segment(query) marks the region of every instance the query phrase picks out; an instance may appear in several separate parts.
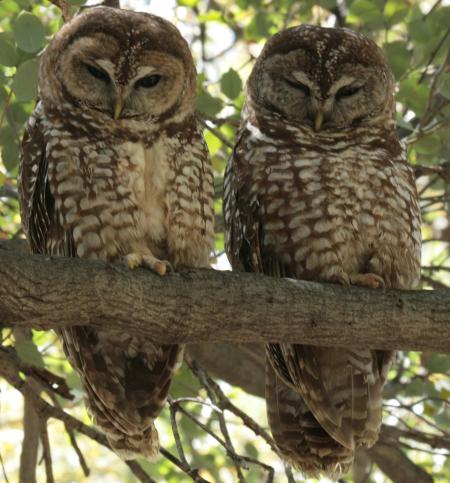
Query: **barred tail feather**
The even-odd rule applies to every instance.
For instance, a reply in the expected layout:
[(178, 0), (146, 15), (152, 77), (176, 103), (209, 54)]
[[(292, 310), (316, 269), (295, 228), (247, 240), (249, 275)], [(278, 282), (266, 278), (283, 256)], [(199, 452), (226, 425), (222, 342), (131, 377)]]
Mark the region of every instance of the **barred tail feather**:
[(184, 347), (175, 345), (160, 345), (125, 334), (121, 335), (97, 331), (84, 327), (73, 327), (61, 330), (65, 352), (73, 366), (79, 372), (86, 395), (87, 406), (93, 420), (105, 434), (113, 450), (125, 461), (142, 456), (154, 461), (159, 456), (159, 440), (154, 421), (165, 405), (173, 374), (182, 361)]
[(309, 477), (317, 477), (322, 473), (333, 479), (337, 479), (349, 470), (352, 465), (354, 454), (353, 450), (341, 445), (335, 440), (323, 429), (305, 403), (299, 392), (285, 384), (276, 374), (271, 365), (267, 361), (266, 366), (266, 395), (268, 418), (273, 437), (282, 456), (286, 461)]

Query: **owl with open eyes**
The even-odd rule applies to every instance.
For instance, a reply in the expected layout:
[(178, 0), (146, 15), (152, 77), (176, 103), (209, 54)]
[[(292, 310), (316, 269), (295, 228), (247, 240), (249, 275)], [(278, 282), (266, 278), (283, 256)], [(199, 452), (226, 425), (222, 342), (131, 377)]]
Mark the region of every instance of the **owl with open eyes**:
[[(382, 52), (372, 41), (350, 30), (301, 25), (278, 33), (268, 41), (256, 62), (247, 84), (246, 101), (234, 151), (225, 173), (224, 209), (227, 254), (234, 269), (281, 277), (380, 288), (410, 289), (419, 279), (421, 243), (419, 206), (414, 177), (396, 132), (393, 78)], [(275, 343), (267, 345), (266, 395), (269, 421), (275, 441), (284, 458), (310, 476), (322, 474), (337, 478), (351, 467), (356, 447), (374, 445), (380, 429), (382, 412), (382, 392), (393, 353), (361, 347), (326, 347), (297, 344)]]
[[(130, 268), (145, 266), (163, 276), (171, 267), (208, 267), (213, 240), (213, 178), (206, 147), (195, 115), (196, 72), (187, 43), (172, 24), (156, 16), (105, 7), (88, 8), (63, 27), (49, 45), (42, 57), (39, 80), (39, 101), (26, 127), (21, 154), (19, 183), (22, 220), (32, 251), (36, 253), (103, 260), (113, 262), (124, 259)], [(166, 400), (173, 372), (182, 359), (182, 346), (164, 345), (126, 332), (116, 333), (79, 326), (60, 330), (66, 355), (80, 375), (90, 411), (95, 421), (105, 433), (113, 449), (126, 460), (141, 455), (153, 459), (159, 452), (158, 436), (154, 423)]]

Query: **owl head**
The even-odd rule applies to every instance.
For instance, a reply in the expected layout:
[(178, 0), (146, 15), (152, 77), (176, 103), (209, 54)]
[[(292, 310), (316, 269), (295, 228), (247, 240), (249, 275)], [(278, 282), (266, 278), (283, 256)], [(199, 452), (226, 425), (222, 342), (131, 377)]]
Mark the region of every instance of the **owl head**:
[(88, 8), (64, 26), (55, 36), (43, 55), (39, 79), (39, 92), (44, 104), (72, 108), (78, 108), (96, 115), (103, 115), (117, 122), (130, 120), (159, 121), (177, 115), (180, 119), (194, 111), (196, 84), (196, 72), (188, 45), (174, 25), (154, 15), (104, 7)]
[(266, 111), (274, 112), (289, 122), (311, 127), (316, 130), (332, 130), (392, 121), (395, 109), (393, 96), (394, 84), (393, 78), (383, 53), (374, 42), (348, 29), (326, 28), (309, 25), (303, 25), (282, 31), (271, 38), (266, 44), (254, 67), (247, 85), (248, 102)]

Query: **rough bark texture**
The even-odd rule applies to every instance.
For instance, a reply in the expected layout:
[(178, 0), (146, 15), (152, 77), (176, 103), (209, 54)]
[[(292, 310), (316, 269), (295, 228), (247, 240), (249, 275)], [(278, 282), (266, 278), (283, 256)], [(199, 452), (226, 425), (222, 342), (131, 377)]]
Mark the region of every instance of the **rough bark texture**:
[(4, 324), (45, 329), (74, 325), (107, 326), (114, 330), (128, 330), (149, 336), (162, 343), (235, 342), (292, 342), (328, 346), (360, 346), (383, 349), (419, 350), (450, 352), (450, 291), (376, 291), (367, 289), (272, 278), (253, 274), (224, 272), (209, 270), (191, 270), (160, 277), (144, 269), (131, 271), (122, 266), (87, 260), (31, 256), (4, 249), (0, 247), (0, 319)]

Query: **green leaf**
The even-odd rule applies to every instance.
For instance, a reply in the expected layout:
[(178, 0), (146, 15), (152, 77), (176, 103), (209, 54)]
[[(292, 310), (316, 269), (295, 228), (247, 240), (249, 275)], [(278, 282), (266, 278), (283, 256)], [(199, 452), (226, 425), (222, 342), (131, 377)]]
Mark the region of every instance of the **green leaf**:
[(1, 154), (2, 161), (7, 171), (11, 173), (15, 171), (18, 165), (19, 153), (19, 148), (14, 138), (9, 141), (9, 142), (4, 144)]
[(14, 77), (12, 87), (18, 101), (28, 101), (34, 99), (37, 94), (37, 89), (38, 75), (39, 63), (37, 59), (31, 59), (20, 65)]
[(267, 38), (269, 35), (269, 30), (272, 25), (272, 23), (267, 13), (262, 11), (258, 11), (249, 24), (245, 30), (245, 36), (249, 39), (254, 39)]
[(242, 90), (242, 82), (240, 77), (238, 73), (234, 69), (230, 68), (221, 78), (220, 83), (221, 89), (224, 94), (229, 98), (233, 100), (238, 97)]
[(41, 49), (45, 41), (45, 32), (44, 27), (40, 19), (36, 16), (26, 11), (20, 13), (14, 25), (14, 31), (15, 39), (20, 49), (26, 52), (31, 53), (36, 52)]
[(416, 114), (420, 116), (425, 109), (428, 99), (428, 88), (423, 84), (418, 84), (417, 79), (412, 77), (404, 80), (400, 83), (400, 88), (399, 92), (397, 96), (397, 100), (403, 103), (413, 110)]
[(13, 44), (9, 42), (4, 38), (0, 36), (0, 64), (7, 66), (15, 66), (18, 60), (18, 55), (16, 50)]
[(20, 341), (16, 343), (15, 348), (18, 355), (20, 359), (24, 362), (35, 366), (44, 368), (44, 363), (41, 355), (33, 341), (29, 340), (23, 340), (25, 341)]
[(402, 128), (411, 131), (415, 130), (414, 129), (413, 125), (409, 122), (404, 119), (398, 112), (397, 114), (397, 125)]
[(209, 153), (213, 157), (218, 152), (222, 145), (222, 141), (216, 137), (213, 133), (208, 130), (205, 130), (204, 134), (204, 138), (207, 144)]
[(197, 109), (208, 116), (212, 117), (219, 113), (222, 109), (223, 105), (221, 100), (212, 96), (208, 93), (206, 91), (202, 91), (198, 97), (196, 105)]
[(447, 373), (450, 369), (450, 356), (448, 355), (433, 353), (427, 359), (425, 365), (426, 369), (431, 373)]
[(367, 22), (380, 19), (381, 15), (381, 10), (379, 6), (377, 6), (375, 2), (368, 0), (355, 0), (352, 4), (349, 10), (347, 19), (350, 23)]
[(198, 0), (178, 0), (178, 5), (181, 6), (193, 7), (197, 6), (198, 2)]
[(387, 55), (388, 61), (394, 74), (397, 80), (399, 79), (405, 71), (409, 68), (412, 55), (411, 51), (407, 49), (407, 43), (403, 41), (396, 41), (384, 45), (384, 49)]
[(441, 94), (448, 99), (450, 99), (450, 74), (444, 74), (441, 79), (439, 85), (439, 90), (440, 94)]
[(388, 24), (393, 25), (397, 24), (403, 20), (407, 16), (409, 12), (409, 8), (407, 4), (402, 0), (389, 0), (384, 7), (384, 16)]
[(414, 147), (418, 153), (420, 153), (429, 156), (439, 153), (441, 148), (441, 140), (438, 134), (433, 134), (424, 137), (420, 139), (414, 145)]

